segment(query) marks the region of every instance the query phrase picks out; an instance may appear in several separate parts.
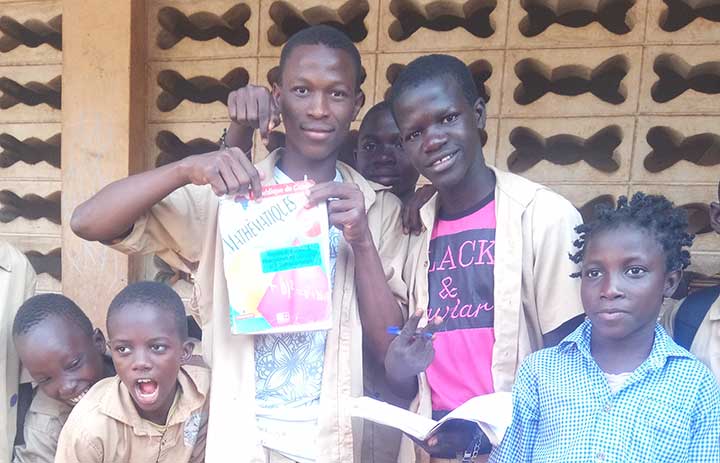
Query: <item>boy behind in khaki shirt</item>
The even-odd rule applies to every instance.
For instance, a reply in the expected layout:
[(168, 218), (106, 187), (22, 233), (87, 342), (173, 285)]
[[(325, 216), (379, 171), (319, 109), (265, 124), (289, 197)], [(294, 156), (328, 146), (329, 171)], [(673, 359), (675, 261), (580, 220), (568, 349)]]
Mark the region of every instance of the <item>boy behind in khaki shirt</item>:
[(24, 418), (22, 433), (23, 442), (14, 447), (13, 463), (50, 463), (54, 462), (59, 434), (71, 410), (94, 384), (100, 380), (116, 374), (111, 361), (105, 354), (106, 346), (104, 334), (98, 329), (94, 329), (91, 322), (80, 308), (69, 298), (58, 294), (42, 294), (28, 299), (18, 310), (12, 326), (13, 339), (19, 358), (37, 386), (30, 406)]
[(109, 344), (118, 375), (104, 380), (95, 385), (72, 411), (60, 436), (56, 458), (56, 463), (125, 462), (161, 462), (176, 463), (204, 461), (205, 436), (210, 375), (207, 368), (186, 365), (192, 355), (193, 343), (188, 338), (185, 310), (179, 297), (169, 286), (153, 282), (139, 282), (128, 286), (118, 294), (110, 304), (107, 317)]
[[(664, 313), (662, 323), (667, 332), (679, 344), (687, 349), (706, 365), (710, 368), (716, 378), (720, 383), (720, 298), (714, 295), (719, 293), (717, 287), (709, 287), (697, 291), (675, 304)], [(706, 311), (700, 323), (692, 338), (688, 339), (690, 345), (683, 345), (687, 343), (680, 340), (676, 328), (678, 312), (683, 304), (689, 304), (683, 311), (687, 310), (689, 318), (693, 318), (693, 312)], [(710, 225), (715, 232), (720, 234), (720, 202), (711, 202), (709, 206)], [(701, 300), (712, 296), (716, 298), (709, 306)], [(718, 189), (718, 200), (720, 201), (720, 183)], [(701, 318), (695, 313), (696, 317)]]

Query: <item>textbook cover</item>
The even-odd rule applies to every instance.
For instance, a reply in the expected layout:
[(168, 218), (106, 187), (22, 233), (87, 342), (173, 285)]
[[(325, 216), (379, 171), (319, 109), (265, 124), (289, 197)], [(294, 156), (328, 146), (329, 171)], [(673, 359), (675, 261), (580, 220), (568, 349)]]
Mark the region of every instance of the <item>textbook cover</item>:
[(225, 275), (229, 294), (229, 310), (231, 333), (236, 334), (258, 334), (329, 329), (331, 325), (331, 284), (330, 279), (328, 217), (326, 203), (307, 209), (306, 191), (314, 184), (310, 180), (291, 183), (264, 186), (260, 201), (249, 200), (245, 195), (221, 198), (219, 209), (219, 230), (223, 243)]

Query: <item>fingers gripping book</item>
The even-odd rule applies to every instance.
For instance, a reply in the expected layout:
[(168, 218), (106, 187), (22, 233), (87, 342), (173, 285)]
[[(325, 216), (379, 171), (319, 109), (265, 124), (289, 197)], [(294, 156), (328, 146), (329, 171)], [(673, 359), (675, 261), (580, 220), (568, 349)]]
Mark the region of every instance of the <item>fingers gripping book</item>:
[(255, 334), (329, 329), (331, 324), (331, 289), (329, 263), (329, 241), (327, 208), (325, 203), (308, 208), (306, 192), (314, 183), (310, 181), (263, 186), (261, 199), (257, 202), (243, 195), (221, 199), (219, 209), (219, 230), (223, 245), (224, 270), (228, 288), (230, 326), (232, 334)]
[(433, 420), (396, 406), (368, 397), (359, 397), (353, 399), (351, 415), (398, 429), (420, 441), (425, 441), (431, 437), (458, 422), (465, 422), (479, 427), (482, 432), (486, 435), (493, 446), (499, 445), (512, 420), (512, 394), (508, 392), (497, 392), (472, 398), (449, 413), (439, 421)]

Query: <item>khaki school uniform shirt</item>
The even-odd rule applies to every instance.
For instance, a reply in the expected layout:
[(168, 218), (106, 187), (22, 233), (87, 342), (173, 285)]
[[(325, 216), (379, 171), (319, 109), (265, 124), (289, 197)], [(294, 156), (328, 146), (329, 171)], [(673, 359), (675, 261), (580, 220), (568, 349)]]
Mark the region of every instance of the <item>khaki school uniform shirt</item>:
[[(126, 253), (157, 254), (172, 266), (192, 273), (194, 277), (194, 292), (190, 309), (200, 322), (203, 332), (203, 355), (212, 369), (213, 394), (210, 399), (210, 416), (206, 457), (208, 463), (226, 463), (230, 454), (235, 462), (266, 462), (266, 456), (260, 441), (255, 417), (255, 376), (254, 341), (252, 336), (231, 335), (227, 285), (223, 268), (223, 249), (217, 226), (219, 200), (209, 186), (188, 185), (175, 191), (137, 220), (130, 235), (112, 247)], [(342, 239), (339, 245), (332, 298), (333, 319), (326, 343), (318, 425), (319, 462), (350, 462), (360, 457), (362, 425), (352, 426), (349, 397), (363, 395), (362, 329), (359, 316), (355, 283), (355, 265), (351, 247)], [(390, 193), (369, 182), (347, 165), (337, 162), (337, 168), (345, 182), (355, 183), (364, 195), (368, 224), (385, 271), (386, 280), (401, 306), (405, 306), (407, 290), (401, 276), (407, 249), (407, 237), (402, 232), (399, 200)], [(256, 166), (264, 175), (264, 184), (275, 184), (273, 170), (283, 151), (281, 147)]]
[(24, 445), (16, 446), (14, 456), (13, 463), (54, 463), (59, 435), (72, 409), (69, 405), (51, 398), (38, 388), (27, 413), (24, 424)]
[[(494, 327), (495, 341), (491, 368), (495, 391), (510, 391), (520, 364), (529, 354), (544, 347), (542, 337), (574, 317), (583, 313), (580, 297), (580, 280), (569, 276), (580, 268), (568, 258), (575, 250), (573, 243), (577, 236), (574, 228), (583, 222), (580, 214), (566, 199), (545, 187), (513, 174), (492, 168), (496, 178), (495, 197), (496, 231), (494, 266)], [(421, 235), (411, 237), (404, 276), (409, 288), (409, 310), (426, 309), (429, 302), (428, 276), (430, 239), (439, 205), (437, 193), (420, 211), (425, 230)], [(431, 417), (431, 394), (425, 373), (419, 377), (419, 392), (411, 408), (425, 416)], [(413, 458), (409, 440), (404, 439), (400, 461), (409, 462)], [(427, 324), (426, 315), (420, 323)], [(423, 451), (420, 458), (428, 458)]]
[[(720, 297), (712, 304), (697, 331), (690, 347), (690, 352), (694, 355), (710, 369), (720, 383)], [(674, 338), (674, 324), (675, 318), (680, 307), (684, 300), (678, 301), (666, 300), (666, 307), (667, 307), (662, 318), (662, 323), (668, 334)]]
[(12, 326), (17, 309), (28, 298), (34, 294), (36, 283), (36, 275), (29, 262), (23, 254), (6, 242), (0, 240), (0, 401), (0, 429), (3, 433), (0, 437), (0, 463), (5, 463), (11, 461), (16, 430), (17, 410), (17, 396), (20, 379), (20, 363), (14, 345), (12, 337)]
[(160, 427), (140, 417), (127, 389), (117, 376), (105, 379), (95, 384), (73, 409), (60, 435), (55, 463), (200, 463), (204, 462), (205, 435), (207, 428), (207, 400), (210, 384), (210, 371), (205, 367), (183, 366), (178, 374), (179, 392), (175, 405), (164, 427)]

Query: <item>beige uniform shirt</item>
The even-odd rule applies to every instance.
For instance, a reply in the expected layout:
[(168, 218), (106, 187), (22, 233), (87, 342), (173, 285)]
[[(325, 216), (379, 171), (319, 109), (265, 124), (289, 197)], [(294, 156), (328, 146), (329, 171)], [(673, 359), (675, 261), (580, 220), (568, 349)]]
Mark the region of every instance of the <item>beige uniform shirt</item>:
[[(499, 391), (510, 391), (520, 364), (529, 354), (544, 347), (542, 337), (574, 317), (583, 313), (580, 297), (580, 279), (568, 276), (578, 270), (578, 266), (569, 260), (569, 254), (576, 252), (573, 243), (577, 236), (573, 228), (582, 223), (581, 215), (567, 200), (547, 188), (516, 175), (493, 168), (496, 178), (495, 198), (496, 232), (494, 278), (494, 323), (495, 343), (493, 348), (492, 371), (494, 390)], [(430, 239), (438, 207), (437, 193), (421, 210), (421, 219), (426, 230), (421, 235), (411, 237), (404, 276), (409, 288), (409, 306), (411, 311), (427, 308), (429, 300), (428, 277)], [(411, 407), (424, 416), (431, 416), (431, 393), (425, 374), (420, 374), (419, 394)], [(410, 441), (404, 438), (400, 461), (408, 462), (414, 459)], [(419, 459), (425, 460), (428, 455), (422, 452)]]
[(164, 430), (140, 417), (129, 393), (118, 377), (107, 378), (95, 384), (73, 409), (60, 435), (55, 463), (204, 463), (205, 436), (207, 428), (207, 400), (210, 383), (210, 371), (205, 367), (183, 366), (178, 375), (180, 393), (174, 408), (169, 416)]
[[(256, 427), (254, 342), (252, 336), (230, 335), (227, 286), (223, 268), (223, 250), (217, 227), (218, 200), (209, 186), (190, 185), (176, 190), (137, 221), (130, 235), (113, 247), (125, 253), (157, 254), (172, 266), (193, 273), (195, 280), (191, 311), (200, 321), (203, 332), (203, 355), (212, 369), (213, 394), (210, 399), (210, 416), (206, 457), (208, 463), (226, 463), (229, 455), (233, 455), (233, 462), (265, 462), (266, 458)], [(333, 325), (328, 334), (325, 354), (318, 426), (319, 461), (347, 463), (360, 456), (360, 445), (354, 445), (362, 436), (362, 425), (352, 426), (348, 398), (363, 395), (362, 329), (359, 316), (355, 283), (355, 266), (351, 247), (341, 239), (338, 251), (336, 272), (332, 296), (333, 306)], [(371, 183), (345, 164), (338, 162), (337, 167), (344, 181), (357, 184), (364, 195), (369, 227), (384, 268), (389, 285), (401, 305), (405, 306), (407, 290), (401, 276), (407, 249), (407, 236), (402, 234), (399, 200), (390, 193)], [(265, 184), (274, 183), (273, 169), (283, 150), (279, 148), (256, 166), (264, 173)]]
[(72, 409), (68, 404), (49, 398), (42, 390), (38, 389), (28, 410), (24, 424), (24, 445), (15, 447), (13, 463), (54, 463), (59, 435)]
[(36, 283), (36, 275), (29, 262), (23, 254), (6, 242), (0, 240), (0, 397), (3, 402), (0, 408), (0, 428), (2, 435), (0, 439), (0, 463), (6, 463), (11, 461), (16, 430), (17, 410), (17, 396), (20, 377), (20, 365), (12, 337), (12, 326), (17, 309), (28, 298), (34, 294)]
[[(697, 331), (690, 348), (690, 352), (694, 355), (710, 369), (720, 383), (720, 297), (711, 306)], [(666, 300), (666, 306), (669, 306), (662, 317), (662, 324), (670, 336), (674, 337), (673, 331), (675, 318), (680, 307), (684, 300), (678, 301)]]

